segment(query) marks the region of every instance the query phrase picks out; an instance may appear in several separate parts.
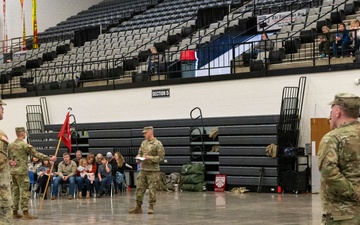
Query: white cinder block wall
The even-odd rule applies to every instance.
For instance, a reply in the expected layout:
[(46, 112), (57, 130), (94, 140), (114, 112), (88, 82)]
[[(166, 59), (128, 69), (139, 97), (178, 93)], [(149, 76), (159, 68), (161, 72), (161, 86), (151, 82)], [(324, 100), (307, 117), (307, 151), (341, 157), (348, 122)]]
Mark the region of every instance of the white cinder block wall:
[[(279, 114), (283, 86), (298, 86), (299, 76), (288, 76), (261, 78), (190, 84), (156, 87), (136, 88), (132, 89), (50, 96), (46, 96), (51, 123), (59, 124), (63, 122), (68, 107), (72, 107), (78, 123), (122, 121), (156, 120), (167, 119), (189, 118), (190, 110), (196, 107), (201, 107), (204, 117), (241, 116), (256, 115)], [(300, 146), (310, 142), (310, 118), (324, 118), (329, 116), (330, 106), (326, 104), (331, 101), (336, 92), (348, 92), (360, 95), (360, 86), (354, 85), (354, 80), (359, 78), (359, 70), (325, 73), (305, 75), (307, 80), (301, 125)], [(4, 120), (0, 122), (0, 128), (4, 131), (14, 140), (14, 126), (26, 126), (26, 105), (39, 104), (39, 97), (30, 97), (28, 98), (10, 99), (6, 101)], [(170, 98), (151, 99), (151, 89), (170, 88)]]
[[(76, 14), (81, 11), (87, 9), (91, 6), (103, 1), (101, 0), (37, 0), (37, 10), (38, 32), (42, 32), (46, 29), (50, 27), (54, 26), (60, 22), (65, 20), (69, 17)], [(19, 0), (7, 0), (6, 3), (6, 16), (8, 35), (9, 39), (18, 37), (22, 37), (21, 7)], [(33, 34), (32, 23), (32, 0), (24, 0), (25, 15), (26, 21), (26, 35), (29, 36)], [(3, 31), (4, 20), (3, 7), (1, 7), (0, 16), (0, 40), (4, 40), (4, 29)]]

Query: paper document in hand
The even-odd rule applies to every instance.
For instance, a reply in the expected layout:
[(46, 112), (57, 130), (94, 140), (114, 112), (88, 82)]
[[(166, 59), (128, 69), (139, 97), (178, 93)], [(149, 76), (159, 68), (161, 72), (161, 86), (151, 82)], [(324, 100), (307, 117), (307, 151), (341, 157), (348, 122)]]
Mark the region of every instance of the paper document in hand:
[(136, 157), (134, 158), (141, 161), (145, 160), (145, 157)]

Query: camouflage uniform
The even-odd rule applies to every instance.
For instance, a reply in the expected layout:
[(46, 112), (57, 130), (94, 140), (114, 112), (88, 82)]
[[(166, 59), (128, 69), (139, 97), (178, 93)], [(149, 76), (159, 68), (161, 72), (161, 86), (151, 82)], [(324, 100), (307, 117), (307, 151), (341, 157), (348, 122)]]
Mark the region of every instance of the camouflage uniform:
[(7, 150), (8, 143), (6, 134), (2, 131), (0, 129), (0, 139), (1, 137), (0, 146), (0, 178), (1, 176), (0, 185), (0, 225), (7, 224), (13, 224), (12, 205), (11, 191), (10, 182), (10, 170), (8, 160), (8, 148)]
[[(322, 139), (320, 143), (318, 155), (319, 163), (319, 168), (321, 175), (321, 179), (320, 196), (324, 213), (323, 218), (323, 223), (327, 225), (342, 224), (356, 225), (360, 224), (360, 137), (360, 123), (357, 121), (348, 121), (339, 125), (333, 130), (326, 134)], [(342, 105), (338, 102), (332, 102), (332, 105), (338, 105), (346, 108), (349, 104)], [(347, 103), (347, 99), (342, 99), (343, 103)], [(359, 108), (360, 104), (355, 107)]]
[(10, 167), (10, 173), (12, 177), (13, 184), (11, 190), (12, 188), (12, 196), (14, 204), (13, 207), (14, 210), (18, 210), (20, 205), (22, 211), (28, 210), (28, 205), (30, 197), (29, 188), (30, 182), (28, 174), (28, 170), (27, 163), (29, 155), (34, 156), (42, 160), (49, 160), (49, 157), (43, 154), (36, 151), (34, 147), (20, 139), (17, 139), (9, 145), (9, 159), (16, 161), (16, 165)]
[(145, 192), (148, 187), (149, 191), (149, 205), (154, 205), (156, 201), (157, 182), (159, 178), (159, 174), (160, 168), (159, 163), (164, 160), (165, 151), (161, 142), (155, 138), (156, 139), (150, 140), (152, 141), (144, 140), (141, 145), (138, 152), (138, 156), (142, 157), (149, 156), (150, 158), (149, 160), (145, 160), (141, 162), (141, 168), (139, 173), (137, 177), (136, 199), (137, 204), (140, 205), (143, 203), (143, 199)]

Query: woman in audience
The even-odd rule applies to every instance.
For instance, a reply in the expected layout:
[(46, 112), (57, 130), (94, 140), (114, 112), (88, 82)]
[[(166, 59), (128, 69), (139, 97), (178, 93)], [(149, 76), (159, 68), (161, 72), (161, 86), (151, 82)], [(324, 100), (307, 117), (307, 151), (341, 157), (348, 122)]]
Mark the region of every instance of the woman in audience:
[(79, 164), (80, 164), (77, 168), (76, 175), (77, 173), (77, 179), (76, 177), (78, 188), (78, 198), (81, 199), (82, 197), (82, 193), (83, 185), (85, 182), (86, 190), (86, 198), (90, 198), (90, 194), (91, 186), (92, 185), (95, 178), (96, 167), (95, 158), (94, 154), (90, 153), (89, 153), (86, 158), (81, 159)]
[(101, 159), (102, 161), (103, 155), (99, 153), (98, 153), (95, 158), (96, 170), (95, 174), (96, 178), (97, 176), (98, 169), (101, 164)]
[(333, 53), (334, 57), (338, 57), (338, 46), (341, 46), (341, 56), (344, 57), (349, 56), (349, 46), (352, 42), (348, 32), (344, 23), (340, 23), (339, 26), (337, 34), (336, 32), (335, 40), (333, 43)]
[(36, 157), (32, 157), (31, 162), (28, 163), (28, 171), (32, 172), (34, 175), (34, 181), (37, 181), (37, 170), (42, 164), (42, 162)]
[[(37, 193), (44, 193), (45, 187), (46, 189), (46, 184), (50, 173), (51, 165), (50, 161), (46, 160), (44, 160), (41, 165), (41, 166), (38, 167), (37, 172), (37, 181), (38, 185), (35, 191)], [(46, 195), (44, 199), (47, 199), (47, 195)]]
[(359, 27), (360, 29), (360, 24), (359, 20), (355, 19), (352, 19), (350, 23), (350, 33), (351, 39), (355, 44), (355, 50), (359, 50), (360, 44), (360, 32)]
[(263, 60), (264, 62), (268, 62), (269, 51), (272, 50), (273, 50), (273, 42), (269, 39), (267, 34), (266, 33), (262, 33), (261, 35), (261, 39), (254, 47), (254, 53), (256, 56), (258, 60)]
[(322, 29), (323, 35), (320, 36), (319, 41), (320, 41), (319, 46), (319, 53), (321, 54), (321, 58), (324, 58), (330, 54), (330, 46), (334, 41), (334, 35), (329, 33), (330, 31), (330, 30), (327, 26), (323, 26)]
[(114, 157), (114, 158), (117, 163), (115, 178), (115, 182), (114, 180), (115, 186), (115, 193), (117, 193), (120, 189), (121, 191), (121, 185), (123, 185), (123, 182), (119, 183), (117, 181), (119, 180), (118, 176), (122, 176), (123, 181), (125, 178), (124, 173), (126, 165), (124, 158), (120, 152), (115, 152)]

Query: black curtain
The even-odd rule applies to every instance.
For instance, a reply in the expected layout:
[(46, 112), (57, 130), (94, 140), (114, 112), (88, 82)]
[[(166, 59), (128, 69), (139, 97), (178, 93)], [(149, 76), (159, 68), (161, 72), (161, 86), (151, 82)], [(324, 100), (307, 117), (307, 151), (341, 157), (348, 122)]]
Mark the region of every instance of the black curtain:
[(101, 26), (97, 26), (84, 29), (77, 31), (75, 31), (74, 38), (74, 46), (76, 47), (84, 45), (84, 44), (86, 41), (90, 41), (98, 38), (98, 37), (100, 33)]
[(200, 28), (201, 28), (217, 21), (222, 20), (225, 15), (227, 15), (228, 11), (228, 10), (227, 6), (224, 6), (220, 7), (214, 7), (199, 9), (197, 15), (197, 27)]

